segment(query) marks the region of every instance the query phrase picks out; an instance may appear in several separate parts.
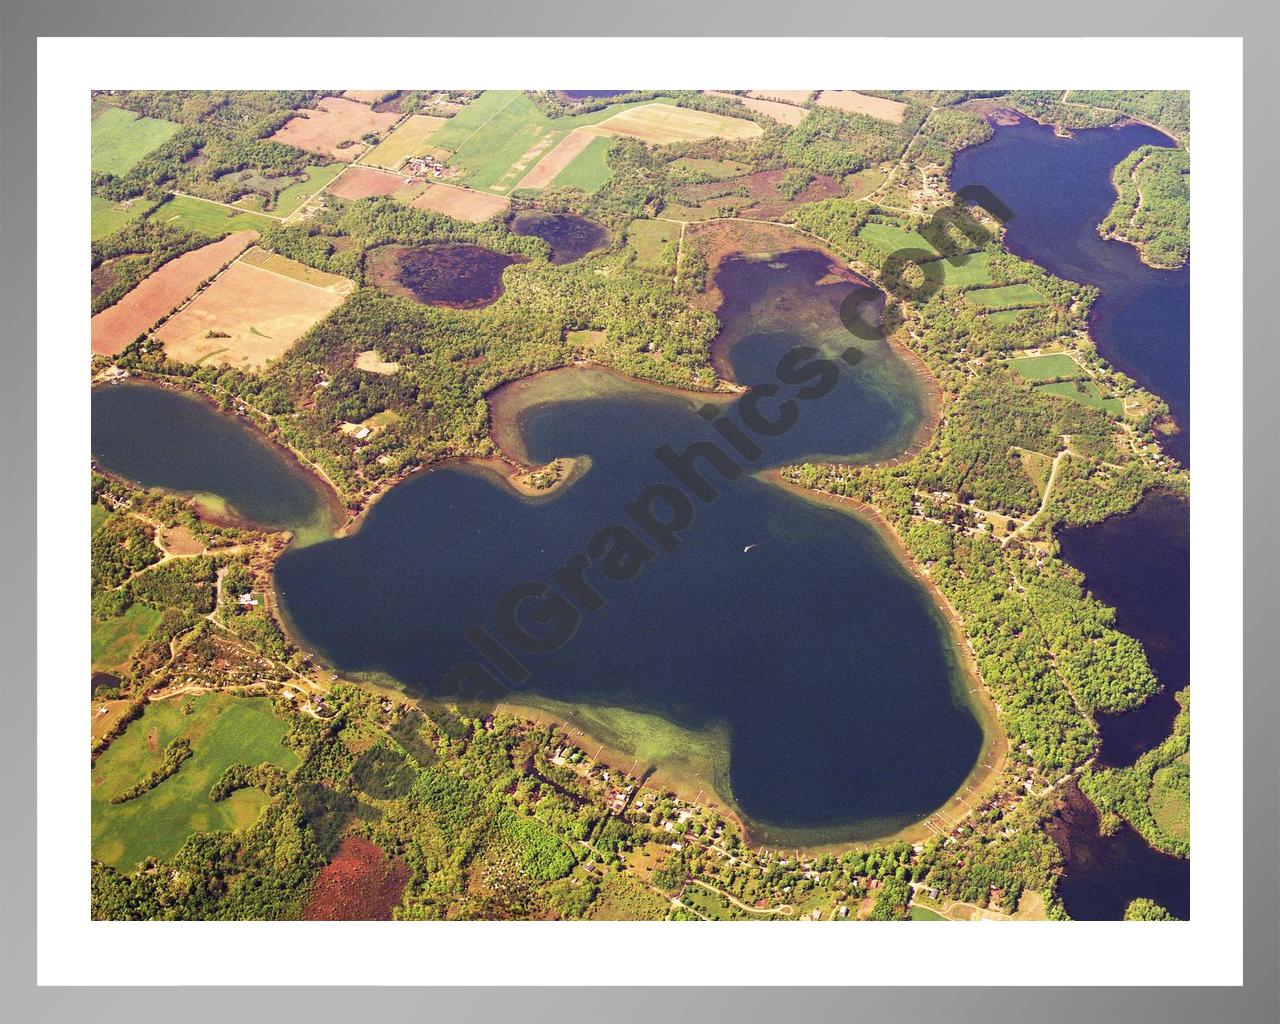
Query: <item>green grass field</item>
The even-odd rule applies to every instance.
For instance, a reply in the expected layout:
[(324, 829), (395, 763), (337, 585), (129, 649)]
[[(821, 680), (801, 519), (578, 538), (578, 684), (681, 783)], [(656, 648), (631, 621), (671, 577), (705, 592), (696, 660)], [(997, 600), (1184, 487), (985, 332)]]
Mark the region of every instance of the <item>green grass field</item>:
[(1023, 379), (1031, 381), (1045, 381), (1060, 378), (1076, 378), (1085, 375), (1082, 368), (1070, 355), (1060, 353), (1056, 354), (1016, 357), (1010, 360), (1010, 367)]
[(1011, 285), (973, 290), (965, 293), (965, 301), (972, 305), (986, 309), (1011, 309), (1044, 304), (1046, 300), (1043, 295), (1027, 284), (1015, 284)]
[[(289, 770), (297, 764), (297, 755), (280, 743), (287, 730), (286, 723), (272, 714), (269, 700), (212, 694), (193, 698), (194, 712), (184, 715), (180, 699), (152, 703), (99, 758), (92, 772), (92, 845), (94, 858), (127, 871), (146, 856), (170, 857), (193, 832), (242, 829), (256, 821), (266, 803), (266, 797), (257, 789), (241, 790), (217, 804), (209, 799), (209, 790), (229, 765), (237, 762), (255, 765), (267, 761)], [(161, 763), (166, 745), (180, 736), (189, 739), (194, 752), (175, 774), (141, 796), (121, 804), (110, 804), (111, 797), (130, 788)]]
[(327, 186), (346, 167), (344, 163), (336, 162), (328, 165), (312, 165), (305, 168), (303, 180), (290, 185), (278, 194), (276, 209), (271, 212), (279, 217), (286, 217), (293, 213), (307, 200)]
[(135, 603), (128, 608), (122, 616), (104, 621), (93, 621), (91, 628), (91, 656), (93, 669), (109, 670), (122, 668), (159, 622), (161, 613), (142, 603)]
[(659, 264), (663, 250), (667, 245), (678, 240), (680, 235), (680, 225), (664, 221), (648, 220), (634, 220), (626, 230), (626, 243), (636, 254), (636, 262), (639, 267), (652, 268)]
[(607, 162), (607, 154), (616, 140), (610, 137), (601, 137), (595, 139), (566, 167), (552, 181), (552, 188), (567, 187), (578, 187), (589, 194), (596, 191), (607, 182), (612, 173)]
[(1190, 814), (1189, 769), (1187, 762), (1179, 758), (1179, 761), (1158, 770), (1154, 774), (1148, 802), (1154, 819), (1161, 830), (1172, 837), (1186, 841), (1190, 841)]
[(891, 224), (876, 222), (868, 222), (858, 233), (858, 237), (863, 240), (887, 253), (891, 253), (901, 249), (920, 249), (930, 252), (936, 252), (935, 247), (916, 231), (904, 229)]
[(977, 284), (986, 284), (991, 280), (988, 262), (988, 252), (979, 252), (969, 256), (962, 264), (956, 265), (947, 260), (940, 260), (943, 270), (943, 284), (948, 287), (965, 287)]
[(173, 122), (139, 116), (135, 113), (118, 108), (102, 109), (92, 121), (91, 140), (91, 165), (93, 170), (122, 176), (143, 157), (175, 134), (181, 126)]
[(435, 144), (433, 137), (442, 126), (440, 119), (427, 116), (413, 115), (399, 125), (376, 146), (355, 161), (360, 164), (395, 170), (409, 157), (426, 155)]
[(634, 104), (615, 104), (598, 111), (571, 117), (548, 118), (520, 91), (488, 91), (472, 101), (431, 137), (431, 145), (451, 152), (450, 163), (463, 171), (461, 185), (507, 195), (539, 158), (575, 128), (598, 123)]
[(109, 517), (110, 511), (98, 501), (91, 504), (91, 533), (96, 531), (99, 526)]
[(91, 239), (97, 240), (113, 233), (137, 218), (151, 206), (150, 202), (141, 198), (122, 204), (95, 196), (91, 200)]
[(174, 196), (150, 214), (150, 219), (207, 235), (216, 236), (235, 231), (250, 229), (260, 232), (273, 225), (279, 224), (278, 220), (250, 211), (238, 212), (215, 203), (184, 196)]
[(1104, 398), (1097, 386), (1091, 380), (1037, 385), (1037, 390), (1045, 393), (1067, 398), (1087, 406), (1100, 409), (1113, 418), (1118, 418), (1123, 415), (1123, 402), (1118, 398)]
[(1026, 309), (1012, 309), (1008, 310), (997, 310), (989, 312), (987, 316), (988, 322), (995, 325), (1006, 325), (1014, 322), (1024, 315)]
[(948, 920), (941, 915), (927, 908), (920, 906), (914, 905), (910, 907), (909, 915), (910, 920), (919, 921), (943, 921)]

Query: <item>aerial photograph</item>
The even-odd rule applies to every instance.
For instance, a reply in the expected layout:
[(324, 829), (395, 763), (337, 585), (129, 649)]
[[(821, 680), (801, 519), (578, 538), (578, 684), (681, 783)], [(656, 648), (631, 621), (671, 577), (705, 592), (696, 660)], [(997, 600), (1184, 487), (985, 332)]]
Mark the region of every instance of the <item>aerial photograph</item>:
[(97, 91), (83, 97), (91, 141), (91, 864), (94, 920), (698, 921), (1166, 921), (1190, 919), (1190, 93), (1082, 90), (405, 90)]

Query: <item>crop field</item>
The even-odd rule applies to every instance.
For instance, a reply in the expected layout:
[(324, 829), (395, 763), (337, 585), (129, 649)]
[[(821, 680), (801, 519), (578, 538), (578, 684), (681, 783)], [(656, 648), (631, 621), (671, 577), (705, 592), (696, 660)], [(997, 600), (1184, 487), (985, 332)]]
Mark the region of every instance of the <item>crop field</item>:
[(784, 125), (793, 126), (798, 125), (808, 113), (808, 109), (794, 104), (756, 97), (750, 95), (744, 96), (711, 90), (706, 91), (705, 95), (716, 96), (738, 102), (751, 111), (765, 115)]
[(613, 137), (597, 137), (565, 168), (556, 177), (552, 183), (553, 187), (577, 187), (589, 194), (595, 192), (607, 182), (612, 175), (612, 171), (608, 164), (607, 156), (614, 143)]
[(346, 90), (341, 94), (345, 98), (369, 105), (373, 105), (394, 94), (396, 90)]
[(181, 127), (174, 122), (141, 116), (131, 111), (113, 107), (101, 111), (92, 121), (91, 138), (91, 165), (93, 170), (123, 175), (147, 154), (174, 135)]
[(606, 153), (611, 141), (596, 136), (591, 129), (579, 128), (569, 133), (537, 162), (519, 183), (518, 187), (525, 189), (542, 189), (547, 187), (585, 151), (594, 143), (604, 143), (604, 149)]
[(389, 134), (376, 146), (359, 159), (360, 164), (395, 170), (409, 157), (428, 155), (432, 149), (428, 142), (442, 126), (448, 123), (448, 119), (426, 115), (413, 114)]
[(1069, 355), (1062, 353), (1020, 357), (1012, 359), (1010, 363), (1011, 368), (1022, 378), (1033, 382), (1051, 380), (1062, 378), (1076, 378), (1084, 375), (1082, 367)]
[(161, 318), (190, 297), (202, 283), (228, 264), (258, 237), (255, 231), (242, 231), (184, 254), (166, 263), (131, 290), (117, 303), (95, 315), (91, 322), (92, 351), (98, 354), (115, 355), (148, 330)]
[(943, 270), (942, 278), (944, 285), (950, 287), (965, 287), (990, 283), (991, 278), (988, 263), (988, 255), (985, 251), (968, 255), (962, 263), (953, 263), (949, 260), (943, 259), (938, 260)]
[(1063, 397), (1090, 407), (1100, 409), (1109, 416), (1117, 418), (1123, 415), (1123, 403), (1119, 398), (1105, 398), (1094, 382), (1082, 380), (1081, 381), (1054, 383), (1037, 385), (1036, 390), (1043, 393)]
[(219, 203), (187, 196), (175, 195), (150, 214), (149, 218), (176, 227), (216, 237), (225, 233), (250, 230), (260, 232), (280, 222), (275, 217), (249, 211), (234, 210)]
[(457, 219), (478, 223), (492, 218), (506, 211), (510, 205), (510, 201), (503, 197), (438, 183), (427, 185), (425, 191), (412, 200), (411, 205), (416, 208), (444, 214)]
[[(271, 763), (289, 770), (297, 764), (296, 754), (280, 742), (287, 731), (286, 723), (273, 715), (269, 700), (210, 694), (191, 699), (191, 714), (184, 713), (182, 700), (155, 701), (99, 758), (92, 771), (92, 856), (118, 868), (129, 869), (147, 856), (171, 857), (192, 832), (243, 829), (256, 821), (267, 801), (258, 789), (239, 790), (224, 801), (212, 802), (208, 792), (229, 765)], [(129, 789), (162, 763), (166, 745), (178, 738), (187, 738), (193, 753), (174, 774), (140, 796), (119, 804), (111, 804), (111, 798)]]
[(595, 131), (636, 138), (649, 144), (662, 145), (677, 142), (692, 142), (715, 138), (734, 140), (756, 138), (763, 134), (763, 129), (753, 121), (658, 103), (647, 103), (621, 111), (596, 125)]
[(328, 187), (329, 193), (343, 198), (352, 200), (375, 196), (390, 196), (407, 185), (405, 178), (387, 171), (358, 165), (350, 165), (347, 170), (331, 182)]
[(161, 616), (159, 612), (141, 603), (134, 603), (119, 617), (102, 621), (94, 620), (91, 627), (91, 649), (92, 665), (94, 669), (107, 671), (123, 668), (157, 624)]
[(1046, 298), (1028, 284), (1015, 284), (1004, 286), (973, 290), (965, 293), (965, 301), (972, 305), (987, 309), (1010, 309), (1045, 304)]
[(146, 199), (140, 198), (119, 203), (95, 196), (91, 198), (91, 238), (95, 240), (105, 237), (138, 218), (151, 205)]
[(338, 307), (354, 288), (354, 281), (317, 271), (278, 255), (260, 254), (247, 261), (238, 261), (156, 332), (170, 359), (190, 363), (208, 362), (254, 369), (283, 354), (314, 324)]
[(354, 161), (366, 147), (359, 141), (367, 133), (382, 133), (391, 128), (400, 118), (396, 113), (377, 113), (368, 105), (339, 97), (329, 96), (319, 101), (316, 109), (302, 109), (270, 138), (274, 141), (291, 145), (330, 159), (346, 162)]
[(855, 91), (839, 90), (822, 91), (815, 100), (818, 105), (836, 109), (844, 112), (862, 114), (894, 124), (901, 123), (908, 106), (902, 102), (866, 95)]

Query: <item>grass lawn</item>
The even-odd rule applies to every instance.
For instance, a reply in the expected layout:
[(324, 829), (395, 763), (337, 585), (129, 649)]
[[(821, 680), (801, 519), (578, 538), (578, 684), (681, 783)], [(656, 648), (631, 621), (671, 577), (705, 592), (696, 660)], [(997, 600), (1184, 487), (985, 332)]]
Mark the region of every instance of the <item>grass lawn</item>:
[(965, 293), (965, 301), (972, 305), (987, 309), (1006, 309), (1044, 304), (1046, 300), (1043, 295), (1027, 284), (1010, 285), (969, 291)]
[(1113, 418), (1120, 418), (1123, 414), (1123, 402), (1117, 398), (1104, 398), (1096, 385), (1091, 381), (1068, 382), (1038, 385), (1037, 390), (1042, 392), (1067, 398), (1087, 406), (1100, 409)]
[[(231, 763), (259, 764), (266, 761), (288, 769), (298, 764), (295, 753), (281, 744), (288, 725), (274, 716), (267, 698), (241, 698), (212, 694), (193, 698), (194, 712), (184, 715), (180, 699), (152, 703), (100, 757), (92, 771), (92, 849), (95, 858), (127, 871), (146, 856), (171, 857), (193, 832), (243, 829), (256, 821), (266, 803), (266, 796), (256, 789), (241, 790), (217, 804), (209, 799), (209, 790)], [(166, 745), (182, 736), (191, 742), (193, 753), (175, 774), (141, 796), (120, 804), (110, 804), (111, 797), (128, 789), (161, 763)]]
[(152, 205), (147, 200), (140, 198), (120, 204), (94, 195), (91, 199), (91, 238), (95, 240), (106, 237), (137, 218)]
[(260, 232), (280, 222), (276, 219), (248, 211), (237, 212), (219, 204), (184, 196), (174, 196), (154, 211), (149, 218), (178, 227), (212, 236), (218, 236), (234, 231), (250, 229)]
[(659, 265), (664, 248), (679, 239), (681, 229), (679, 224), (653, 220), (634, 220), (626, 230), (627, 245), (637, 254), (636, 264), (641, 267), (651, 268)]
[(1018, 357), (1010, 360), (1010, 367), (1023, 379), (1031, 381), (1044, 381), (1059, 378), (1074, 378), (1083, 376), (1083, 369), (1069, 354), (1054, 354)]
[(866, 168), (846, 176), (843, 180), (847, 198), (857, 199), (865, 197), (883, 184), (887, 176), (885, 172), (875, 168)]
[(607, 162), (607, 155), (615, 140), (610, 137), (601, 137), (595, 139), (552, 180), (552, 188), (577, 187), (589, 194), (595, 192), (608, 180), (612, 173)]
[(989, 312), (987, 316), (988, 322), (995, 325), (1005, 325), (1016, 321), (1027, 311), (1024, 309), (1011, 309), (1007, 310), (997, 310)]
[(180, 125), (169, 121), (144, 117), (120, 108), (102, 109), (92, 122), (91, 137), (91, 166), (93, 170), (123, 175), (143, 157), (178, 132)]
[(135, 603), (128, 608), (122, 616), (104, 621), (92, 621), (91, 632), (91, 655), (93, 668), (107, 671), (122, 668), (160, 620), (161, 613), (142, 603)]
[(947, 260), (940, 260), (943, 271), (943, 284), (948, 287), (964, 287), (972, 285), (989, 283), (991, 279), (988, 264), (988, 252), (978, 252), (968, 256), (963, 263), (956, 265)]
[(888, 253), (903, 249), (920, 249), (930, 252), (937, 251), (931, 243), (916, 231), (904, 229), (891, 223), (869, 222), (862, 227), (858, 234), (859, 238)]
[(911, 905), (909, 913), (910, 920), (921, 921), (944, 921), (948, 919), (934, 911), (924, 907), (916, 905)]
[(96, 532), (97, 528), (109, 517), (110, 511), (98, 501), (91, 504), (91, 533)]
[(278, 194), (276, 210), (272, 211), (278, 217), (287, 217), (299, 208), (303, 203), (328, 185), (347, 165), (339, 162), (326, 165), (312, 165), (305, 168), (303, 180), (290, 185)]

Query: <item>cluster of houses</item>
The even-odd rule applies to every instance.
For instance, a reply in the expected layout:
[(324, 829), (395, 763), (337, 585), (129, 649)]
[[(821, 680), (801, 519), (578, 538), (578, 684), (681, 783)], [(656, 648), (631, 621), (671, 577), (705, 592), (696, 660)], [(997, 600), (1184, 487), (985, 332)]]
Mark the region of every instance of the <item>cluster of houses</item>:
[(412, 156), (401, 166), (401, 172), (419, 178), (440, 178), (447, 174), (449, 169), (447, 164), (431, 156)]

